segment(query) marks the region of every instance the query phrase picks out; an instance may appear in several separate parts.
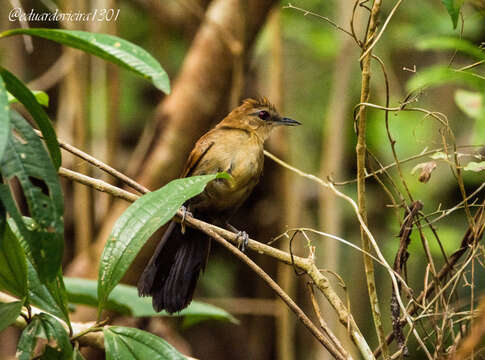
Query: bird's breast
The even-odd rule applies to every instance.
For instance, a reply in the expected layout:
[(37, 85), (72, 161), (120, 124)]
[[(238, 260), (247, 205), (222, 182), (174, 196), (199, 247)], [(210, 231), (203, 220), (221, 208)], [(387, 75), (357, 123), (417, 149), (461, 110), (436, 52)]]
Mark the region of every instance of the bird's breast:
[(246, 138), (240, 139), (234, 136), (234, 142), (227, 142), (215, 143), (201, 161), (195, 173), (204, 174), (224, 171), (231, 175), (231, 179), (217, 179), (208, 184), (202, 194), (195, 199), (193, 205), (197, 210), (217, 212), (225, 212), (237, 209), (252, 191), (254, 187), (258, 182), (262, 172), (264, 157), (262, 144), (258, 141)]

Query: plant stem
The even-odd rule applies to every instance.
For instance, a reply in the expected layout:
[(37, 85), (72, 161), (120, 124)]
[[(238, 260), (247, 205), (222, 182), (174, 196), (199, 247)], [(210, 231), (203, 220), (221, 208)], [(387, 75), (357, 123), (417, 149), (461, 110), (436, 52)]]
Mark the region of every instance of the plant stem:
[[(365, 191), (365, 180), (366, 174), (365, 170), (366, 150), (366, 118), (367, 112), (365, 107), (360, 107), (357, 119), (357, 144), (356, 148), (357, 164), (357, 182), (358, 202), (359, 214), (367, 226), (367, 217)], [(372, 55), (370, 44), (376, 32), (378, 16), (380, 11), (381, 0), (375, 0), (371, 10), (366, 37), (363, 46), (364, 55), (361, 62), (362, 71), (361, 90), (361, 95), (360, 102), (363, 103), (369, 102), (370, 94), (371, 65)], [(368, 291), (372, 314), (377, 334), (384, 358), (389, 358), (389, 352), (385, 338), (385, 333), (383, 328), (379, 303), (376, 288), (374, 268), (372, 259), (364, 253), (363, 257)], [(361, 233), (362, 249), (368, 253), (371, 249), (371, 245), (368, 236), (361, 225)]]

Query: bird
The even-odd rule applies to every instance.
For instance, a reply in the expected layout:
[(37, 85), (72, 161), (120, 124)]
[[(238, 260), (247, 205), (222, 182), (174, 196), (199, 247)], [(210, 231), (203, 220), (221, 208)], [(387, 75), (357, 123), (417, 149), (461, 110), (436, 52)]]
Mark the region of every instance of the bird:
[[(213, 128), (206, 133), (197, 141), (186, 162), (180, 178), (224, 172), (230, 175), (229, 179), (220, 178), (209, 182), (202, 193), (186, 202), (183, 209), (198, 219), (234, 230), (228, 222), (231, 217), (251, 193), (262, 175), (264, 159), (264, 143), (274, 128), (283, 125), (290, 126), (301, 125), (298, 121), (279, 115), (275, 107), (264, 97), (246, 99)], [(208, 259), (210, 248), (210, 240), (207, 236), (195, 229), (184, 227), (183, 218), (181, 222), (172, 221), (163, 235), (152, 256), (140, 277), (137, 285), (139, 296), (151, 296), (154, 310), (158, 312), (164, 310), (171, 314), (180, 311), (189, 305), (192, 300), (200, 272), (204, 270)], [(238, 232), (238, 236), (243, 236), (243, 247), (248, 238), (246, 232)]]

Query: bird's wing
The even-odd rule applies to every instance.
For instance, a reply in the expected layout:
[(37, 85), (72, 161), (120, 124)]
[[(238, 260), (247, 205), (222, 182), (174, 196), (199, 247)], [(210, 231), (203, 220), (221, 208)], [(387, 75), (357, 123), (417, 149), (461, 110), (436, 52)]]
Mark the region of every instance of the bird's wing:
[(190, 154), (186, 162), (184, 170), (182, 173), (181, 178), (185, 177), (190, 176), (192, 172), (197, 166), (200, 162), (204, 156), (214, 144), (214, 141), (210, 141), (207, 136), (203, 136), (196, 144)]

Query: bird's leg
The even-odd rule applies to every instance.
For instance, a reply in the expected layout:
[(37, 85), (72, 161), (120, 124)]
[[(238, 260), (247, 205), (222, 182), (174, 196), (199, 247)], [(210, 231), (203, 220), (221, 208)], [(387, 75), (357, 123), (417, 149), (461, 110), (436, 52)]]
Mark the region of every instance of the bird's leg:
[(237, 234), (237, 239), (238, 241), (240, 237), (241, 238), (240, 249), (244, 253), (249, 242), (249, 235), (244, 231), (239, 231)]
[[(245, 252), (247, 246), (249, 241), (249, 235), (244, 231), (240, 231), (232, 225), (230, 223), (226, 222), (226, 227), (230, 230), (236, 233), (236, 241), (238, 241), (239, 242), (238, 247), (243, 252)], [(241, 240), (239, 243), (240, 238)]]
[(182, 234), (185, 234), (186, 229), (185, 224), (185, 218), (187, 215), (192, 216), (193, 216), (191, 212), (188, 210), (186, 206), (182, 205), (181, 208), (182, 214), (182, 218), (180, 223), (181, 225), (181, 230)]

